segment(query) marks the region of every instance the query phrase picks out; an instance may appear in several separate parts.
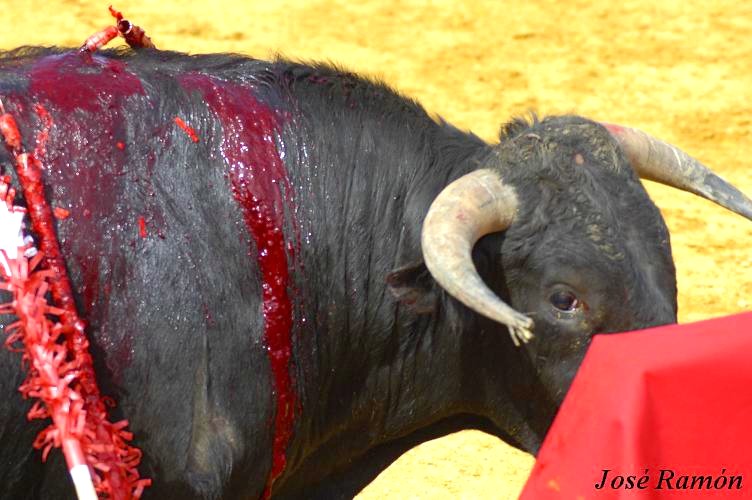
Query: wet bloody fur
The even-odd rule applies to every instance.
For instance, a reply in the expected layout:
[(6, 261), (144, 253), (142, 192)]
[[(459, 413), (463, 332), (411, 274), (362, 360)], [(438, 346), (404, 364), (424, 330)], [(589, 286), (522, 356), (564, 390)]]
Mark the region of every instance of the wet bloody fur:
[(222, 125), (223, 133), (221, 149), (226, 162), (233, 195), (243, 211), (246, 225), (256, 244), (257, 259), (262, 276), (263, 306), (265, 325), (265, 337), (273, 377), (276, 401), (272, 468), (264, 495), (269, 497), (274, 480), (284, 471), (286, 463), (286, 447), (291, 437), (297, 403), (290, 372), (291, 348), (292, 306), (288, 293), (289, 279), (287, 245), (283, 231), (285, 207), (292, 211), (295, 202), (284, 197), (282, 191), (291, 192), (286, 171), (277, 149), (274, 137), (279, 130), (281, 117), (255, 97), (251, 88), (240, 84), (223, 81), (202, 75), (195, 74), (182, 77), (180, 82), (185, 89), (198, 91)]
[[(66, 258), (75, 260), (81, 271), (81, 281), (77, 288), (85, 317), (95, 312), (106, 314), (109, 288), (100, 285), (111, 282), (112, 270), (119, 266), (122, 257), (108, 254), (105, 249), (126, 239), (123, 229), (137, 225), (135, 218), (131, 220), (117, 205), (122, 195), (127, 156), (116, 144), (125, 137), (121, 112), (127, 98), (145, 94), (140, 80), (127, 71), (125, 63), (85, 53), (68, 53), (41, 59), (32, 68), (29, 75), (29, 92), (44, 110), (35, 109), (42, 127), (38, 135), (43, 138), (47, 184), (70, 204), (64, 207), (70, 216), (59, 224), (68, 224), (72, 236), (61, 239), (62, 252)], [(107, 331), (101, 331), (96, 343), (117, 355), (108, 359), (108, 365), (116, 379), (131, 362), (131, 333), (116, 338)], [(48, 120), (54, 120), (55, 132), (49, 131)], [(82, 122), (80, 114), (83, 110), (90, 121)], [(139, 233), (135, 227), (131, 234), (135, 236)]]
[[(133, 210), (117, 210), (128, 159), (121, 110), (128, 98), (145, 94), (140, 80), (128, 70), (124, 62), (86, 53), (46, 56), (30, 69), (28, 95), (34, 96), (35, 102), (28, 102), (23, 95), (10, 95), (6, 102), (23, 121), (22, 129), (36, 132), (40, 155), (45, 156), (46, 181), (68, 205), (58, 211), (66, 210), (67, 217), (56, 224), (70, 224), (70, 237), (61, 239), (61, 255), (76, 262), (81, 274), (74, 290), (80, 299), (85, 317), (96, 312), (105, 321), (109, 291), (110, 275), (122, 257), (104, 254), (110, 242), (125, 243), (124, 229), (135, 238), (144, 237), (147, 221), (160, 218), (160, 214), (133, 215)], [(294, 202), (281, 192), (291, 193), (284, 165), (277, 150), (274, 138), (283, 117), (256, 99), (251, 88), (197, 74), (183, 77), (180, 82), (186, 90), (197, 90), (223, 127), (221, 152), (227, 163), (230, 188), (243, 213), (247, 228), (256, 245), (256, 258), (261, 272), (266, 345), (274, 382), (275, 412), (272, 463), (265, 494), (270, 495), (273, 482), (286, 468), (286, 449), (291, 437), (298, 402), (290, 373), (292, 312), (288, 255), (291, 260), (294, 246), (283, 234), (285, 208), (290, 212)], [(97, 342), (114, 356), (107, 361), (114, 375), (130, 364), (132, 333), (110, 340), (107, 331), (99, 331)], [(81, 123), (81, 111), (92, 117), (89, 123)], [(147, 178), (154, 165), (147, 165)], [(78, 239), (77, 235), (85, 235), (85, 243)]]
[[(68, 93), (67, 82), (76, 82), (79, 91), (86, 87), (74, 79), (64, 78), (65, 66), (75, 67), (84, 58), (73, 56), (45, 58), (34, 66), (28, 75), (30, 95), (34, 96), (33, 108), (40, 121), (35, 140), (34, 154), (16, 152), (16, 170), (29, 211), (32, 229), (36, 237), (46, 266), (51, 272), (50, 287), (55, 305), (61, 309), (60, 321), (64, 329), (69, 331), (66, 342), (78, 366), (78, 384), (86, 405), (88, 434), (98, 455), (88, 459), (94, 466), (109, 466), (102, 470), (104, 477), (103, 489), (114, 498), (130, 498), (132, 486), (140, 491), (149, 482), (140, 480), (135, 469), (140, 459), (140, 452), (122, 443), (122, 438), (129, 439), (130, 434), (122, 430), (125, 423), (108, 424), (105, 403), (97, 386), (91, 358), (88, 351), (88, 340), (84, 333), (85, 323), (79, 318), (70, 281), (67, 275), (64, 254), (59, 243), (54, 218), (65, 220), (71, 212), (61, 207), (50, 208), (45, 192), (45, 185), (49, 180), (50, 170), (39, 160), (47, 155), (46, 147), (50, 132), (55, 122), (52, 114), (47, 111), (46, 105), (57, 111), (62, 108), (71, 111), (77, 107), (71, 100), (82, 96)], [(20, 115), (24, 115), (29, 106), (24, 104), (22, 95), (10, 97)], [(128, 81), (132, 86), (121, 97), (132, 94), (134, 90), (140, 90), (139, 80), (134, 78)], [(96, 80), (102, 76), (102, 72), (88, 72), (89, 77)], [(116, 447), (109, 451), (100, 447), (109, 442)], [(122, 69), (109, 64), (109, 68), (120, 74)], [(96, 90), (95, 81), (86, 82)], [(25, 122), (33, 122), (27, 114)], [(139, 88), (132, 85), (134, 79)], [(44, 438), (41, 434), (37, 442)]]

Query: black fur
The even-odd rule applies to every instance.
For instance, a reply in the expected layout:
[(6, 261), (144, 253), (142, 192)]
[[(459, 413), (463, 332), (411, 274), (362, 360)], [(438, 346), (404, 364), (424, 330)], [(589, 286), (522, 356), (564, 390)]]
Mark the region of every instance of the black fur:
[[(68, 114), (49, 109), (58, 122), (49, 139), (48, 162), (57, 162), (79, 142), (86, 143), (67, 171), (51, 172), (47, 178), (50, 202), (69, 207), (80, 185), (64, 190), (65, 176), (77, 175), (105, 184), (83, 191), (111, 209), (86, 227), (60, 222), (58, 229), (81, 311), (87, 317), (100, 385), (119, 402), (115, 417), (128, 419), (144, 455), (143, 474), (156, 480), (147, 498), (247, 498), (261, 495), (270, 468), (274, 401), (264, 343), (259, 276), (252, 244), (225, 175), (221, 127), (198, 94), (184, 91), (176, 79), (193, 71), (247, 86), (260, 102), (286, 116), (275, 136), (294, 190), (295, 212), (287, 215), (288, 233), (299, 232), (301, 244), (294, 276), (293, 376), (300, 406), (286, 469), (272, 490), (280, 497), (351, 496), (409, 445), (455, 428), (479, 426), (528, 451), (536, 452), (593, 333), (639, 328), (676, 321), (676, 287), (667, 229), (615, 142), (601, 126), (577, 116), (512, 121), (501, 129), (500, 145), (492, 145), (429, 116), (421, 106), (384, 85), (330, 66), (258, 61), (235, 55), (194, 56), (145, 50), (138, 53), (103, 51), (91, 63), (91, 71), (104, 71), (108, 60), (123, 61), (145, 90), (94, 116), (80, 109)], [(514, 348), (504, 328), (468, 310), (439, 289), (422, 264), (420, 228), (429, 205), (446, 184), (477, 168), (494, 168), (518, 193), (521, 214), (507, 232), (484, 237), (473, 251), (477, 268), (498, 295), (536, 321), (536, 339), (524, 348)], [(44, 467), (30, 445), (41, 426), (22, 417), (28, 406), (15, 393), (21, 379), (18, 355), (1, 351), (0, 498), (58, 498), (72, 495), (58, 454)], [(44, 57), (63, 57), (57, 49), (23, 49), (0, 57), (0, 96), (15, 95), (7, 104), (18, 119), (28, 148), (40, 124), (30, 109), (29, 68)], [(589, 307), (581, 316), (559, 319), (547, 301), (551, 288), (565, 284), (581, 292)], [(156, 221), (163, 237), (137, 238), (136, 221), (143, 212)], [(176, 115), (193, 124), (202, 140), (195, 146), (171, 121)], [(124, 160), (104, 144), (119, 138), (127, 143)], [(91, 131), (111, 117), (113, 130)], [(96, 266), (97, 284), (85, 274)], [(11, 158), (2, 151), (0, 161), (8, 166)]]

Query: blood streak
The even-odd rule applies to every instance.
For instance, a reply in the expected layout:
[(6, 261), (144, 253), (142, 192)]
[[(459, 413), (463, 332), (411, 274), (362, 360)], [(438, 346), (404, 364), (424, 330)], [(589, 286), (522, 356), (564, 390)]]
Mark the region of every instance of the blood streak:
[[(67, 259), (75, 294), (82, 300), (82, 311), (95, 326), (90, 332), (93, 343), (111, 353), (117, 353), (116, 348), (129, 342), (132, 331), (102, 328), (109, 307), (104, 288), (114, 281), (115, 271), (124, 264), (124, 255), (107, 249), (123, 247), (126, 234), (121, 228), (130, 226), (138, 214), (129, 206), (123, 204), (125, 184), (121, 179), (128, 157), (112, 145), (123, 141), (127, 134), (127, 106), (136, 104), (146, 98), (140, 79), (129, 70), (125, 61), (93, 54), (63, 53), (38, 59), (25, 72), (29, 82), (26, 91), (8, 97), (8, 102), (14, 104), (16, 115), (30, 130), (36, 118), (40, 124), (37, 145), (37, 155), (44, 155), (44, 175), (50, 203), (66, 206), (70, 213), (66, 224), (57, 224), (57, 230), (62, 253)], [(131, 362), (130, 351), (108, 357), (108, 367), (116, 379)]]
[(195, 143), (199, 142), (199, 138), (194, 129), (190, 126), (183, 120), (179, 117), (175, 117), (174, 122), (183, 130), (184, 130), (191, 140)]
[(61, 207), (54, 207), (53, 210), (53, 215), (54, 215), (56, 219), (61, 220), (67, 219), (70, 215), (70, 211)]
[[(232, 193), (242, 209), (247, 228), (255, 240), (258, 262), (262, 277), (263, 312), (265, 321), (265, 337), (273, 377), (276, 400), (272, 465), (264, 495), (269, 497), (274, 480), (281, 475), (286, 465), (286, 449), (291, 437), (297, 402), (290, 373), (292, 310), (288, 289), (290, 285), (285, 237), (283, 231), (285, 207), (290, 208), (293, 204), (287, 173), (278, 153), (274, 138), (280, 127), (280, 116), (267, 106), (258, 101), (249, 87), (197, 74), (181, 77), (180, 83), (186, 90), (199, 90), (205, 101), (222, 125), (223, 131), (221, 150), (227, 164)], [(281, 188), (285, 188), (288, 199), (284, 199)]]
[(143, 216), (139, 216), (138, 219), (139, 236), (143, 239), (147, 237), (147, 231), (146, 222)]
[(46, 154), (46, 145), (53, 122), (49, 113), (43, 105), (37, 103), (34, 106), (34, 110), (39, 117), (43, 125), (37, 134), (35, 150), (35, 156), (41, 160), (45, 158)]

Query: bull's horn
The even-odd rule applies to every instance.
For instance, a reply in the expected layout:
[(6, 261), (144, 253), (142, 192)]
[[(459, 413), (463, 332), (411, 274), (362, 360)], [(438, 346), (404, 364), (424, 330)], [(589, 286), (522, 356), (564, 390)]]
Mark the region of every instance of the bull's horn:
[(632, 165), (640, 177), (655, 181), (699, 195), (740, 215), (752, 220), (752, 201), (732, 185), (715, 174), (701, 163), (676, 147), (655, 138), (640, 130), (604, 123), (605, 127), (621, 145)]
[(425, 264), (436, 281), (451, 295), (473, 310), (507, 326), (515, 346), (532, 338), (532, 320), (512, 308), (496, 296), (481, 279), (473, 263), (471, 253), (474, 245), (483, 235), (504, 230), (513, 222), (518, 205), (515, 191), (509, 186), (504, 185), (498, 174), (488, 169), (481, 169), (465, 175), (445, 187), (433, 202), (425, 218), (422, 229), (422, 250)]

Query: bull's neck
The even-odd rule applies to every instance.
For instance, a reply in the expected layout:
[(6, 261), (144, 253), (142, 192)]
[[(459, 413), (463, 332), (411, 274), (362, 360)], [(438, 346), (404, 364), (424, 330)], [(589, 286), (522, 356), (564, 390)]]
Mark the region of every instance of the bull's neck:
[[(300, 361), (305, 369), (298, 369), (298, 386), (303, 389), (301, 417), (290, 457), (290, 473), (328, 474), (377, 446), (404, 437), (450, 417), (462, 414), (478, 415), (495, 423), (519, 429), (522, 421), (501, 418), (495, 407), (506, 406), (505, 391), (493, 391), (479, 379), (485, 375), (475, 368), (486, 361), (481, 345), (474, 340), (479, 328), (476, 316), (460, 307), (433, 284), (436, 306), (432, 313), (418, 312), (395, 300), (386, 286), (386, 276), (396, 268), (422, 262), (420, 227), (431, 202), (449, 182), (479, 167), (491, 150), (478, 139), (446, 126), (439, 144), (420, 148), (433, 154), (431, 159), (415, 158), (409, 186), (398, 176), (386, 177), (359, 196), (357, 205), (348, 205), (350, 190), (368, 183), (354, 174), (342, 196), (345, 201), (345, 219), (330, 227), (310, 263), (306, 263), (308, 273), (316, 273), (323, 297), (313, 304), (310, 316), (318, 323), (299, 336), (299, 355), (314, 352), (314, 358)], [(338, 186), (326, 186), (326, 193), (337, 193)], [(484, 335), (507, 335), (504, 328)], [(321, 261), (322, 251), (329, 254), (326, 266)], [(321, 206), (319, 214), (331, 208)]]

